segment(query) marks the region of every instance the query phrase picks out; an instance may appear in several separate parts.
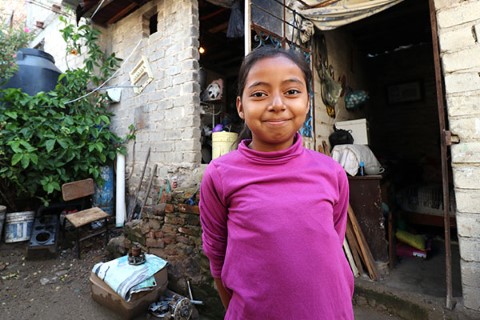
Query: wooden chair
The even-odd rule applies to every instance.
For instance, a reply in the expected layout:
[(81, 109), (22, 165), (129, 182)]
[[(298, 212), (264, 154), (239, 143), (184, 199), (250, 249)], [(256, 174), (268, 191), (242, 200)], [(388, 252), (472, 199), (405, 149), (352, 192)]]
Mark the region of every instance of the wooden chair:
[[(98, 235), (105, 234), (105, 245), (108, 245), (108, 221), (109, 215), (101, 209), (97, 207), (87, 208), (70, 214), (66, 214), (63, 223), (63, 230), (64, 238), (65, 240), (66, 221), (68, 221), (75, 231), (76, 235), (76, 242), (77, 256), (80, 260), (80, 242), (82, 241)], [(62, 187), (62, 196), (64, 201), (66, 202), (79, 199), (86, 199), (90, 200), (90, 196), (94, 194), (94, 181), (90, 177), (89, 179), (81, 180), (63, 184)], [(80, 237), (80, 230), (82, 227), (89, 226), (92, 222), (101, 221), (103, 220), (103, 226), (97, 230), (83, 237)]]

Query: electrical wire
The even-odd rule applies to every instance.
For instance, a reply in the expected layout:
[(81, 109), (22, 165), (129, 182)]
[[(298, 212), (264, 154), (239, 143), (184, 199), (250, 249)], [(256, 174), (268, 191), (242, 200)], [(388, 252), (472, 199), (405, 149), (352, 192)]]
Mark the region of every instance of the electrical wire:
[(102, 0), (95, 10), (90, 18), (90, 19), (94, 19), (93, 18), (103, 4), (105, 0)]
[(126, 63), (136, 50), (140, 44), (142, 42), (143, 38), (139, 40), (139, 41), (135, 47), (131, 52), (127, 58), (123, 61), (121, 66), (106, 80), (99, 86), (93, 90), (86, 94), (82, 96), (72, 100), (66, 102), (65, 104), (69, 104), (75, 102), (84, 98), (90, 95), (99, 90), (109, 81), (114, 77), (115, 77), (120, 70), (121, 70), (122, 66)]

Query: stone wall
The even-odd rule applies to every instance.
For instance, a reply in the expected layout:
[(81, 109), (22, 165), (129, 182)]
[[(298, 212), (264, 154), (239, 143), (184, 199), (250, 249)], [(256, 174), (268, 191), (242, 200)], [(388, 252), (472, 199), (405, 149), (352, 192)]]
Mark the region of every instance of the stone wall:
[[(123, 245), (127, 250), (134, 245), (139, 245), (144, 251), (158, 256), (168, 261), (169, 289), (188, 297), (187, 279), (190, 282), (194, 299), (203, 301), (205, 306), (198, 306), (199, 311), (204, 315), (214, 318), (222, 318), (223, 307), (213, 286), (213, 280), (210, 273), (208, 260), (202, 251), (201, 230), (198, 203), (198, 189), (176, 189), (169, 195), (160, 199), (160, 202), (166, 200), (167, 202), (145, 207), (142, 213), (141, 219), (126, 223), (124, 230), (125, 241)], [(118, 252), (121, 254), (126, 252)]]
[(476, 0), (459, 1), (435, 0), (441, 55), (445, 84), (449, 125), (452, 133), (459, 136), (461, 142), (452, 146), (451, 151), (454, 183), (457, 208), (457, 225), (461, 256), (462, 288), (465, 307), (480, 311), (480, 244), (480, 179), (478, 179), (480, 172), (480, 142), (479, 138), (480, 128), (480, 62), (478, 58), (480, 54), (480, 2)]

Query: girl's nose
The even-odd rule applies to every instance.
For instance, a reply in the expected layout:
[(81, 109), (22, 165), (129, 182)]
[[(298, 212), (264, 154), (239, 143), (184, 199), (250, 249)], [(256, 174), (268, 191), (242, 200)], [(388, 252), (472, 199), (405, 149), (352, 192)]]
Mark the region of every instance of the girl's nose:
[(269, 105), (269, 110), (274, 111), (278, 111), (285, 110), (286, 108), (281, 94), (274, 94), (272, 97), (272, 101), (270, 107)]

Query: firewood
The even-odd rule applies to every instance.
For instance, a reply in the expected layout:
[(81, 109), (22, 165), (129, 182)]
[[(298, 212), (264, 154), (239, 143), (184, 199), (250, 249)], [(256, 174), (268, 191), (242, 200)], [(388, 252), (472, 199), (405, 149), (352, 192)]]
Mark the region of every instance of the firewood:
[(354, 212), (350, 205), (348, 207), (348, 217), (352, 225), (354, 233), (356, 237), (358, 243), (370, 277), (373, 280), (378, 280), (378, 271), (373, 257), (367, 243)]

